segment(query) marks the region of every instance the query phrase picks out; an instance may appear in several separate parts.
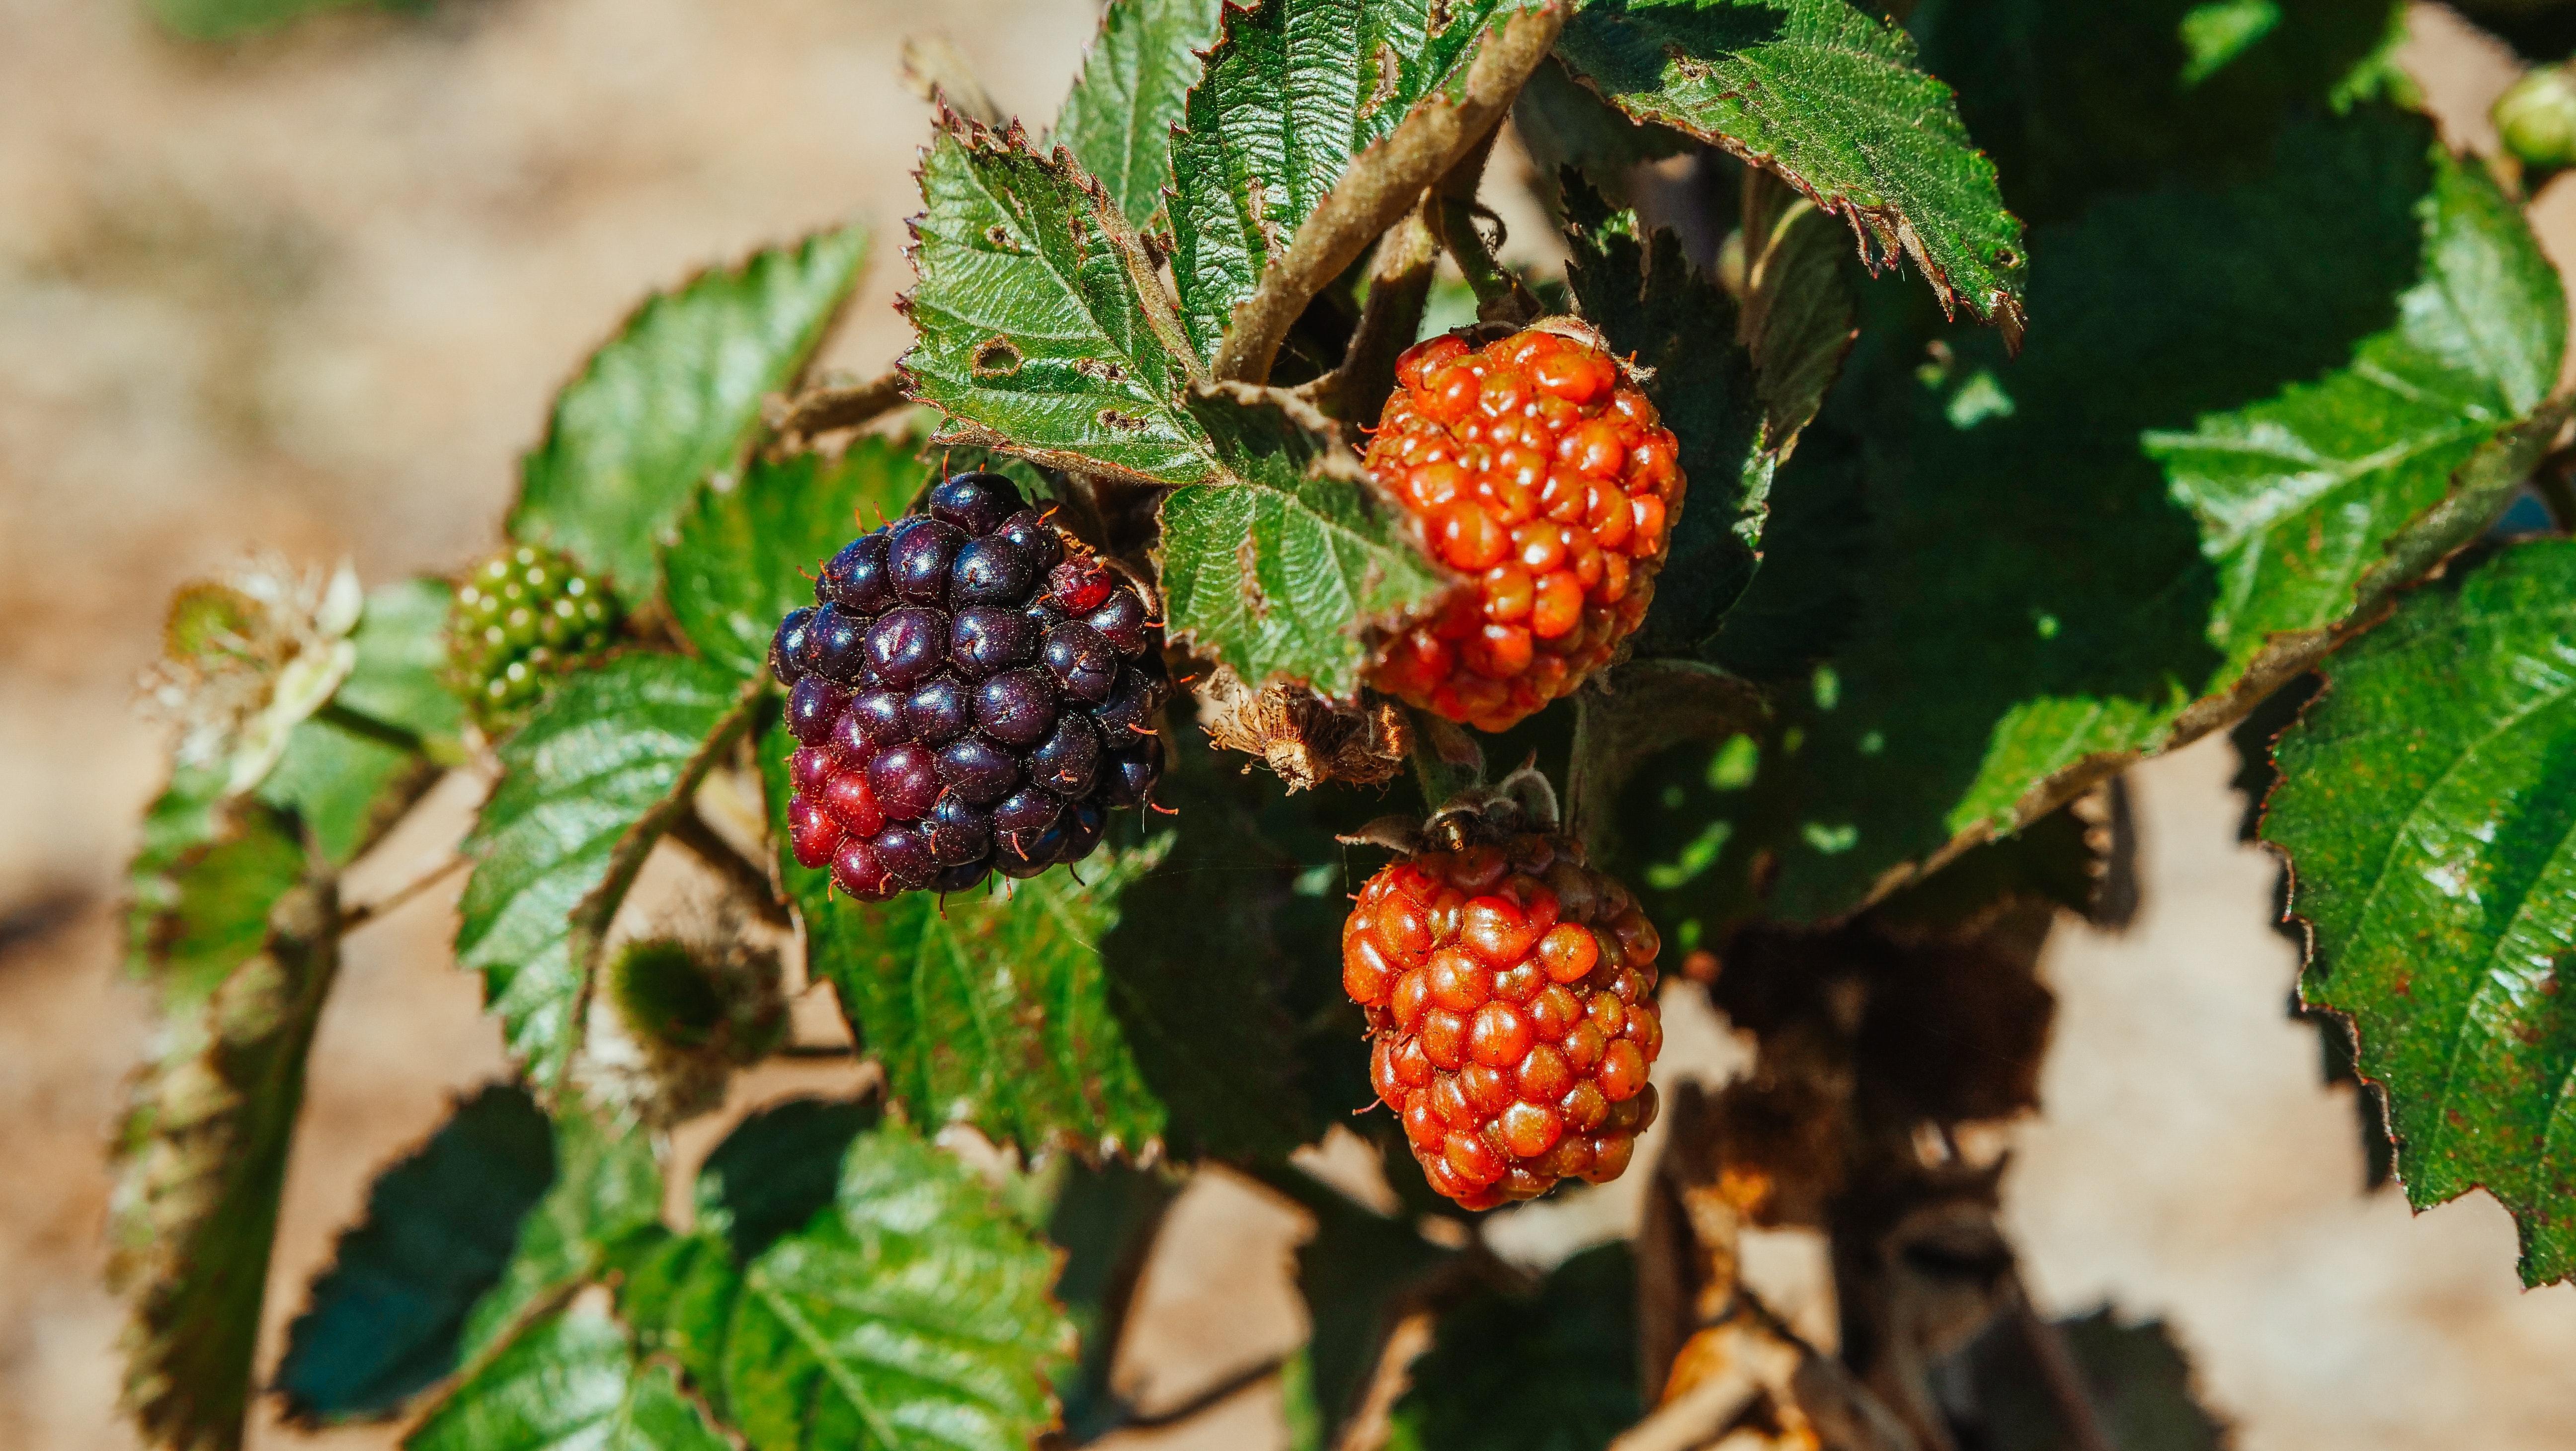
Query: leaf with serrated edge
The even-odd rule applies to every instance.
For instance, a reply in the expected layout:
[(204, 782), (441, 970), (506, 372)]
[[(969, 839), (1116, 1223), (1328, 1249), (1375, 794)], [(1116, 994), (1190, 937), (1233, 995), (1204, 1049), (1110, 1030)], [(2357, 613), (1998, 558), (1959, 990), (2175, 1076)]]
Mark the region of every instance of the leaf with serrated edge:
[(1875, 267), (1902, 255), (1917, 264), (1947, 310), (1961, 305), (2017, 339), (2023, 326), (2026, 265), (2021, 224), (2004, 206), (1993, 165), (1977, 150), (1959, 119), (1950, 88), (1918, 68), (1913, 44), (1902, 28), (1844, 0), (1593, 0), (1570, 19), (1557, 52), (1582, 79), (1632, 117), (1685, 131), (1781, 176), (1877, 245), (1863, 249)]
[(1060, 147), (1049, 157), (1034, 152), (1017, 126), (999, 133), (952, 118), (931, 143), (921, 174), (927, 212), (914, 223), (917, 284), (903, 304), (918, 333), (904, 363), (913, 395), (948, 414), (938, 439), (992, 447), (1060, 467), (1115, 473), (1154, 483), (1186, 484), (1218, 470), (1207, 439), (1183, 404), (1197, 366), (1154, 267), (1116, 206)]
[(741, 481), (728, 488), (707, 487), (683, 519), (666, 561), (666, 591), (672, 614), (701, 655), (747, 678), (765, 672), (769, 647), (785, 613), (815, 602), (810, 578), (822, 563), (872, 522), (900, 514), (928, 482), (928, 471), (913, 458), (913, 441), (872, 436), (858, 439), (838, 459), (816, 454), (754, 460)]
[(281, 894), (265, 896), (266, 936), (203, 996), (176, 1000), (156, 1058), (135, 1081), (117, 1149), (121, 1179), (110, 1227), (110, 1281), (135, 1302), (126, 1335), (125, 1401), (152, 1444), (190, 1451), (232, 1451), (240, 1446), (272, 1244), (312, 1035), (339, 965), (336, 883), (319, 869)]
[(731, 1451), (731, 1443), (681, 1387), (670, 1365), (639, 1362), (621, 1326), (597, 1310), (575, 1305), (534, 1324), (463, 1384), (403, 1443), (407, 1451)]
[(800, 245), (764, 251), (734, 269), (707, 272), (639, 306), (557, 397), (546, 439), (523, 460), (521, 490), (506, 523), (511, 539), (560, 547), (632, 602), (652, 599), (663, 538), (702, 481), (735, 464), (762, 424), (761, 407), (770, 394), (793, 389), (849, 294), (866, 251), (865, 229), (850, 227), (818, 233)]
[(556, 1086), (577, 1043), (606, 918), (689, 793), (749, 720), (751, 700), (762, 687), (713, 664), (676, 656), (638, 653), (566, 678), (499, 750), (504, 772), (465, 847), (477, 862), (463, 894), (456, 948), (460, 965), (484, 973), (488, 1008), (502, 1016), (506, 1043), (542, 1091)]
[(1450, 95), (1463, 80), (1477, 40), (1499, 14), (1519, 7), (1504, 0), (1465, 0), (1438, 7), (1420, 0), (1266, 0), (1225, 14), (1223, 39), (1208, 55), (1206, 76), (1190, 94), (1180, 135), (1174, 139), (1173, 265), (1184, 327), (1201, 358), (1212, 358), (1237, 305), (1251, 297), (1268, 262), (1279, 254), (1366, 147), (1388, 136), (1415, 106), (1436, 95)]
[(1200, 54), (1216, 42), (1221, 0), (1114, 0), (1086, 57), (1083, 70), (1058, 113), (1051, 140), (1068, 148), (1141, 233), (1160, 230), (1166, 191), (1172, 180), (1172, 135), (1187, 96), (1201, 76)]
[(999, 1451), (1026, 1446), (1057, 1419), (1048, 1379), (1070, 1353), (1071, 1327), (1047, 1292), (1055, 1271), (1054, 1253), (996, 1204), (990, 1188), (964, 1166), (897, 1122), (857, 1138), (849, 1151), (832, 1211), (770, 1247), (748, 1269), (722, 1357), (726, 1409), (754, 1451)]
[(605, 1124), (577, 1105), (568, 1105), (553, 1123), (553, 1180), (535, 1205), (521, 1219), (510, 1258), (497, 1283), (475, 1303), (462, 1328), (461, 1357), (470, 1364), (507, 1339), (523, 1320), (572, 1291), (606, 1265), (624, 1241), (658, 1226), (663, 1182), (649, 1143), (642, 1133)]
[(1874, 374), (1873, 402), (1846, 417), (1864, 431), (1873, 560), (1862, 573), (1854, 636), (1791, 707), (1751, 797), (1782, 804), (1782, 832), (1739, 833), (1726, 852), (1738, 870), (1766, 852), (1778, 868), (1771, 909), (1799, 921), (1835, 914), (1992, 834), (2019, 828), (2125, 762), (2223, 727), (2369, 617), (2379, 603), (2481, 531), (2510, 501), (2562, 418), (2542, 394), (2556, 376), (2566, 328), (2559, 284), (2519, 215), (2477, 167), (2450, 158), (2421, 119), (2372, 109), (2291, 129), (2271, 170), (2220, 191), (2180, 188), (2107, 204), (2082, 225), (2046, 236), (2038, 296), (2051, 323), (2016, 364), (1973, 335), (1946, 374)]
[(330, 1268), (313, 1281), (307, 1308), (292, 1322), (276, 1381), (289, 1419), (305, 1425), (395, 1414), (405, 1400), (456, 1369), (468, 1310), (501, 1278), (524, 1220), (554, 1177), (554, 1150), (547, 1120), (523, 1089), (495, 1084), (463, 1102), (425, 1145), (380, 1173), (370, 1191), (365, 1219), (339, 1236)]
[(1170, 639), (1214, 655), (1256, 688), (1280, 678), (1304, 681), (1321, 695), (1354, 696), (1376, 635), (1431, 613), (1458, 582), (1420, 551), (1402, 514), (1382, 501), (1351, 454), (1335, 442), (1329, 424), (1288, 394), (1226, 384), (1194, 399), (1194, 407), (1230, 467), (1226, 483), (1181, 488), (1163, 500), (1159, 559)]
[(2311, 925), (2313, 952), (2301, 992), (2307, 1004), (2351, 1015), (2358, 1035), (2360, 1072), (2386, 1088), (2399, 1176), (2419, 1210), (2483, 1186), (2513, 1212), (2521, 1232), (2521, 1276), (2532, 1286), (2576, 1275), (2576, 1020), (2562, 975), (2576, 960), (2576, 542), (2543, 539), (2513, 547), (2449, 587), (2432, 587), (2404, 602), (2389, 622), (2322, 666), (2328, 688), (2275, 747), (2279, 779), (2267, 807), (2261, 835), (2288, 855), (2295, 876), (2291, 909)]

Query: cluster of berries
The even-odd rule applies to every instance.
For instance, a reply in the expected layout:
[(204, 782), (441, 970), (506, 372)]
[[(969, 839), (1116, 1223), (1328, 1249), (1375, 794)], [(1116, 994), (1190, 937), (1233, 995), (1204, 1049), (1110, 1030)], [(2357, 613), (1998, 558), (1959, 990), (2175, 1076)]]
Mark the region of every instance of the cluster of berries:
[(1420, 343), (1398, 360), (1398, 390), (1386, 406), (1364, 461), (1380, 488), (1419, 519), (1432, 555), (1474, 580), (1434, 618), (1406, 630), (1384, 647), (1371, 677), (1373, 686), (1418, 707), (1487, 731), (1503, 731), (1569, 693), (1608, 660), (1644, 618), (1686, 486), (1674, 437), (1606, 349), (1562, 332), (1532, 328), (1478, 349), (1454, 333)]
[(1648, 1072), (1663, 1043), (1655, 987), (1660, 940), (1625, 887), (1584, 865), (1573, 845), (1545, 831), (1516, 830), (1506, 815), (1476, 819), (1449, 850), (1415, 850), (1377, 873), (1363, 888), (1343, 933), (1343, 986), (1367, 1014), (1372, 1036), (1371, 1079), (1380, 1099), (1397, 1112), (1412, 1150), (1434, 1188), (1472, 1210), (1534, 1197), (1567, 1177), (1602, 1183), (1622, 1173), (1657, 1107)]
[(541, 698), (551, 679), (604, 651), (620, 621), (614, 602), (563, 553), (535, 546), (517, 544), (472, 569), (455, 594), (447, 624), (447, 644), (455, 688), (486, 732), (501, 729)]
[(1169, 689), (1159, 630), (1136, 591), (1027, 504), (1008, 478), (972, 472), (947, 479), (928, 491), (925, 510), (860, 536), (821, 566), (815, 605), (789, 613), (772, 643), (771, 669), (790, 688), (786, 722), (795, 739), (788, 823), (794, 855), (861, 901), (885, 901), (906, 890), (962, 891), (998, 873), (1020, 879), (1087, 857), (1102, 840), (1109, 810), (1146, 802), (1165, 764), (1153, 723)]

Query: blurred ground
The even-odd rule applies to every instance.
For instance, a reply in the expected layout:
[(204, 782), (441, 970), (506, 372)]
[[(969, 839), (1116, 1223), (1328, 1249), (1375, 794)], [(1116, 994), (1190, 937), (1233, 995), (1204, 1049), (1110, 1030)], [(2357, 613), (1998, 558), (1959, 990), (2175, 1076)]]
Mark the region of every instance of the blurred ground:
[[(159, 783), (160, 738), (129, 709), (169, 589), (261, 545), (309, 561), (349, 556), (369, 580), (458, 564), (484, 546), (553, 386), (644, 290), (774, 238), (860, 214), (879, 224), (882, 249), (828, 364), (873, 371), (899, 351), (900, 234), (924, 112), (898, 79), (898, 40), (934, 13), (1008, 109), (1049, 115), (1093, 23), (1083, 0), (736, 0), (453, 0), (425, 19), (331, 16), (274, 39), (209, 51), (163, 41), (124, 0), (0, 0), (0, 601), (0, 1096), (0, 1447), (104, 1451), (131, 1443), (114, 1413), (116, 1309), (96, 1284), (107, 1183), (98, 1160), (122, 1075), (145, 1044), (141, 1000), (110, 973), (114, 887), (136, 812)], [(2510, 1222), (2482, 1197), (2412, 1220), (2394, 1194), (2363, 1197), (2348, 1100), (2316, 1086), (2314, 1037), (2281, 1017), (2292, 954), (2269, 930), (2270, 863), (2236, 845), (2227, 748), (2214, 742), (2138, 773), (2148, 907), (2127, 937), (2062, 930), (2047, 965), (2063, 1001), (2045, 1120), (2022, 1126), (2008, 1204), (2043, 1295), (2069, 1311), (2103, 1300), (2171, 1319), (2247, 1448), (2575, 1447), (2576, 1290), (2516, 1291)], [(272, 1340), (374, 1172), (500, 1062), (471, 980), (445, 967), (451, 888), (360, 934), (321, 1034), (272, 1283)], [(1298, 1221), (1240, 1182), (1214, 1177), (1184, 1199), (1126, 1364), (1132, 1392), (1153, 1407), (1295, 1341), (1300, 1316), (1283, 1280)], [(2465, 141), (2507, 72), (2452, 25), (2428, 14), (2409, 59)], [(1514, 1251), (1543, 1259), (1624, 1224), (1632, 1199), (1615, 1193), (1550, 1206), (1508, 1233)], [(1277, 1440), (1276, 1388), (1258, 1388), (1161, 1442), (1255, 1448)], [(379, 888), (441, 851), (472, 807), (461, 780), (370, 869)], [(1724, 1059), (1723, 1029), (1675, 1010), (1675, 1065)], [(1763, 1275), (1812, 1278), (1813, 1253), (1790, 1240), (1756, 1248)], [(2557, 188), (2538, 209), (2555, 243), (2576, 235), (2576, 189)], [(366, 1429), (331, 1444), (383, 1445)]]

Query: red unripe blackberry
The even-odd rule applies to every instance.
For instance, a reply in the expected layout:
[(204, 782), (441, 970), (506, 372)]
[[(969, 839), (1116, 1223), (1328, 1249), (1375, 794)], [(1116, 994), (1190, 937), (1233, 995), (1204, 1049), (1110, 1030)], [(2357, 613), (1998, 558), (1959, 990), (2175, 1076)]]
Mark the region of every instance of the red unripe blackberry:
[(1382, 646), (1370, 683), (1410, 703), (1486, 731), (1502, 731), (1572, 691), (1605, 663), (1644, 619), (1685, 490), (1676, 441), (1612, 356), (1578, 323), (1549, 323), (1477, 348), (1456, 333), (1417, 344), (1397, 362), (1398, 390), (1386, 405), (1364, 461), (1382, 491), (1419, 520), (1430, 553), (1474, 582), (1454, 595), (1435, 617), (1413, 626)]
[(1554, 832), (1550, 813), (1526, 814), (1503, 797), (1442, 812), (1415, 847), (1368, 881), (1344, 925), (1344, 988), (1367, 1014), (1372, 1036), (1371, 1080), (1381, 1100), (1394, 1110), (1432, 1186), (1471, 1210), (1536, 1196), (1566, 1177), (1604, 1183), (1626, 1169), (1636, 1137), (1656, 1116), (1656, 1092), (1646, 1079), (1663, 1041), (1656, 999), (1658, 936), (1622, 884), (1585, 866), (1578, 848)]
[(1087, 857), (1105, 835), (1108, 809), (1145, 803), (1164, 762), (1151, 723), (1168, 690), (1159, 632), (1134, 588), (1058, 530), (999, 475), (971, 473), (934, 485), (919, 511), (851, 542), (819, 568), (815, 605), (789, 613), (773, 641), (771, 669), (789, 689), (785, 720), (794, 742), (786, 826), (795, 858), (863, 901), (884, 901), (905, 890), (964, 891), (998, 872), (1018, 879)]

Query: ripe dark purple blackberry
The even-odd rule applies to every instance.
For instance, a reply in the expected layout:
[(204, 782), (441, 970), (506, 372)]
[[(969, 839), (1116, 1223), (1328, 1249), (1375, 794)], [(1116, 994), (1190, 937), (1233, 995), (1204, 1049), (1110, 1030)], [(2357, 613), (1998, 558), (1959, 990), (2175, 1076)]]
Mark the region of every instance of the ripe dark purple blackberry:
[(914, 513), (852, 541), (819, 567), (813, 606), (790, 612), (773, 641), (772, 671), (790, 690), (786, 720), (794, 739), (787, 827), (794, 856), (861, 901), (882, 901), (908, 890), (965, 891), (997, 873), (1019, 879), (1086, 858), (1106, 835), (1109, 810), (1147, 803), (1164, 762), (1153, 722), (1169, 690), (1158, 630), (1138, 589), (1062, 533), (1003, 476), (968, 472), (932, 486)]

